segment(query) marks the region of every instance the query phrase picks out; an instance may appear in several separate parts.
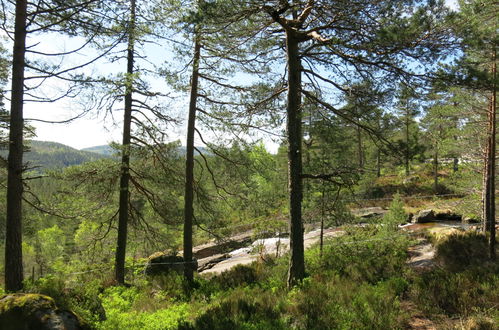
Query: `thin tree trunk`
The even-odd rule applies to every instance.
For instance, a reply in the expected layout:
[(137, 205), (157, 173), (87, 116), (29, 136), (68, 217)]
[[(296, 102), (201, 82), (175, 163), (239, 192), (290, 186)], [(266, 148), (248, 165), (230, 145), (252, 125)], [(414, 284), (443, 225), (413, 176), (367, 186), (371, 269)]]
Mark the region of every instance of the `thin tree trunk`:
[(129, 213), (128, 207), (129, 195), (130, 165), (131, 119), (132, 121), (132, 98), (133, 86), (134, 58), (135, 18), (136, 4), (135, 0), (130, 0), (130, 24), (128, 34), (127, 69), (125, 99), (123, 133), (121, 169), (119, 206), (119, 212), (118, 233), (116, 254), (115, 263), (115, 279), (118, 284), (125, 284), (125, 263)]
[(183, 246), (184, 266), (184, 276), (189, 281), (193, 281), (193, 268), (191, 263), (192, 259), (193, 240), (192, 240), (194, 209), (193, 210), (194, 192), (194, 144), (195, 124), (197, 103), (199, 76), (199, 66), (201, 47), (199, 32), (196, 30), (195, 41), (191, 85), (187, 132), (186, 149), (186, 168), (185, 191), (184, 225), (183, 238)]
[(357, 138), (358, 156), (358, 160), (359, 168), (363, 168), (364, 166), (364, 160), (362, 146), (362, 140), (361, 129), (358, 125), (357, 127)]
[(290, 216), (290, 252), (291, 252), (288, 277), (288, 287), (292, 287), (303, 279), (305, 275), (304, 254), (303, 226), (302, 221), (302, 196), (303, 192), (302, 185), (302, 151), (301, 106), (301, 61), (299, 55), (299, 42), (293, 35), (293, 31), (286, 31), (286, 45), (288, 69), (287, 121), (288, 146), (289, 188), (290, 202), (289, 200)]
[[(457, 155), (453, 158), (453, 172), (457, 172), (459, 169), (459, 159)], [(458, 120), (457, 118), (453, 118), (454, 122), (454, 128), (457, 133), (458, 130)], [(457, 143), (458, 139), (458, 135), (456, 133), (453, 137), (455, 143)], [(456, 109), (459, 103), (455, 102), (453, 104)], [(456, 152), (455, 150), (454, 153)]]
[(377, 176), (378, 178), (381, 177), (381, 152), (379, 148), (377, 150)]
[(483, 227), (483, 231), (485, 232), (489, 231), (490, 208), (489, 205), (490, 198), (489, 197), (490, 190), (489, 189), (489, 182), (488, 178), (490, 169), (489, 168), (489, 151), (490, 147), (489, 136), (489, 132), (487, 132), (487, 138), (484, 156), (484, 165), (482, 185), (483, 185), (482, 194), (482, 211)]
[(9, 143), (7, 190), (6, 237), (5, 246), (5, 289), (9, 292), (20, 291), (23, 287), (22, 240), (22, 203), (23, 185), (22, 181), (23, 163), (23, 129), (24, 125), (23, 112), (24, 80), (24, 71), (25, 67), (27, 4), (27, 0), (18, 0), (16, 3), (16, 13), (12, 72), (12, 84), (10, 118)]
[(435, 147), (434, 154), (434, 193), (437, 194), (438, 194), (438, 168), (439, 164), (438, 157), (438, 143), (435, 143), (434, 149)]
[(321, 214), (320, 233), (320, 256), (322, 259), (323, 254), (324, 232), (325, 212), (325, 184), (323, 181), (321, 184)]
[(496, 74), (496, 52), (494, 51), (492, 71), (492, 75), (494, 83), (490, 107), (490, 139), (489, 166), (490, 172), (488, 177), (489, 183), (489, 217), (489, 229), (490, 233), (489, 238), (489, 256), (492, 260), (496, 260), (496, 253), (495, 248), (496, 240), (495, 219), (496, 215), (495, 204), (495, 169), (496, 161), (495, 163), (496, 155)]
[(405, 159), (405, 175), (408, 176), (409, 176), (410, 172), (410, 162), (409, 164), (410, 156), (409, 136), (409, 128), (410, 124), (409, 119), (409, 113), (408, 106), (407, 104), (406, 123), (405, 121), (406, 131), (406, 140)]

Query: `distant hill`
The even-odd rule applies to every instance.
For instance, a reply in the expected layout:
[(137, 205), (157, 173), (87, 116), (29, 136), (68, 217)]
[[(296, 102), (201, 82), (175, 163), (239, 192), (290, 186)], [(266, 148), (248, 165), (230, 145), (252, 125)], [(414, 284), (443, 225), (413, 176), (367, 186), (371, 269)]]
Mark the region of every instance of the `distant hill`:
[(24, 162), (28, 163), (30, 167), (34, 167), (37, 170), (63, 168), (69, 166), (82, 164), (83, 163), (103, 158), (106, 158), (106, 156), (86, 151), (78, 150), (60, 143), (41, 141), (33, 141), (28, 141), (28, 151), (24, 155)]
[[(24, 162), (29, 164), (29, 167), (34, 170), (41, 171), (48, 169), (57, 169), (79, 164), (104, 158), (109, 158), (115, 156), (117, 151), (108, 145), (103, 145), (86, 148), (78, 150), (63, 144), (55, 142), (41, 141), (32, 140), (27, 142), (28, 150), (24, 155)], [(206, 147), (196, 147), (204, 153), (210, 155), (211, 153)], [(182, 155), (186, 153), (186, 148), (182, 146), (177, 151)], [(8, 153), (6, 150), (0, 150), (0, 156), (6, 158)]]
[(89, 152), (107, 156), (113, 156), (117, 151), (109, 145), (101, 145), (97, 146), (94, 146), (86, 148), (81, 149), (81, 151)]
[[(107, 156), (112, 156), (116, 154), (117, 150), (113, 148), (109, 145), (102, 145), (98, 146), (95, 146), (81, 149), (81, 151), (85, 151), (94, 153)], [(207, 154), (211, 154), (211, 151), (205, 147), (197, 147), (202, 153)], [(184, 146), (180, 146), (178, 151), (183, 156), (186, 152), (186, 147)], [(199, 154), (195, 149), (195, 155)]]

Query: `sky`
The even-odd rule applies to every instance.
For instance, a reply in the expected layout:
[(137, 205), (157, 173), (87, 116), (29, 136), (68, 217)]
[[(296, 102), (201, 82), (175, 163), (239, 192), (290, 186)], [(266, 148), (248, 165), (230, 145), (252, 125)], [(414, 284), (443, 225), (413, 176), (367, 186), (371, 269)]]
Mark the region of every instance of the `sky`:
[[(121, 121), (118, 117), (122, 114), (118, 111), (115, 120), (103, 114), (91, 114), (75, 120), (70, 123), (62, 124), (45, 123), (37, 121), (30, 121), (30, 124), (36, 128), (36, 135), (35, 140), (59, 142), (77, 149), (117, 142), (121, 141)], [(77, 106), (69, 100), (65, 100), (54, 103), (36, 103), (26, 102), (24, 110), (25, 118), (30, 119), (34, 118), (43, 120), (54, 121), (63, 121), (75, 116), (80, 112)], [(38, 50), (57, 52), (72, 49), (76, 45), (78, 40), (73, 39), (49, 38), (43, 41), (35, 40), (30, 42), (37, 43)], [(171, 141), (180, 139), (183, 144), (185, 134), (183, 127), (179, 127), (175, 130), (171, 130), (169, 137)], [(107, 63), (104, 70), (102, 66), (96, 69), (103, 71), (113, 72), (114, 70), (121, 71), (121, 68), (116, 64)], [(269, 141), (266, 145), (270, 152), (275, 152), (278, 146), (277, 144)], [(457, 9), (457, 0), (446, 0), (447, 5), (454, 9)], [(76, 62), (80, 59), (72, 58)], [(85, 58), (85, 53), (81, 59)]]

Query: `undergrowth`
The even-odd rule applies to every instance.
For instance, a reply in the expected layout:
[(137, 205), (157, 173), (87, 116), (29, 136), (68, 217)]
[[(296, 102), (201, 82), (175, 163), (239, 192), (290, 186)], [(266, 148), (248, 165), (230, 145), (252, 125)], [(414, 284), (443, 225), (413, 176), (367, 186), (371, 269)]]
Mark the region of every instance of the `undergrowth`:
[(436, 268), (418, 275), (407, 268), (407, 249), (412, 242), (408, 236), (397, 231), (396, 226), (404, 215), (401, 202), (395, 201), (389, 214), (382, 220), (365, 225), (344, 227), (346, 234), (326, 241), (322, 250), (317, 246), (306, 251), (305, 257), (308, 274), (301, 284), (290, 290), (286, 289), (287, 254), (280, 258), (269, 257), (249, 265), (239, 266), (211, 278), (198, 277), (189, 286), (180, 275), (174, 274), (152, 278), (139, 277), (128, 287), (105, 286), (97, 280), (69, 288), (60, 279), (49, 277), (33, 282), (27, 287), (30, 291), (43, 293), (54, 297), (59, 306), (73, 310), (97, 329), (318, 329), (406, 329), (410, 317), (401, 306), (401, 300), (412, 300), (431, 318), (440, 315), (462, 319), (464, 324), (476, 324), (482, 330), (498, 321), (499, 289), (499, 265), (486, 260), (484, 236), (474, 233), (457, 233), (437, 242)]

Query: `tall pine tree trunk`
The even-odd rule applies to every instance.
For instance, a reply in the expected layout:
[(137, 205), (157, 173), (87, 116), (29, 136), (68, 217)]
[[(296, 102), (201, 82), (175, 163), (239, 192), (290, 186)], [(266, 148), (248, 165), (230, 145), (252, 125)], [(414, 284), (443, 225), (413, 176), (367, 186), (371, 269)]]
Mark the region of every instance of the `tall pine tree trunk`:
[(435, 147), (434, 154), (434, 193), (437, 194), (438, 194), (438, 168), (439, 164), (438, 155), (438, 142), (435, 142), (435, 144), (434, 149)]
[(125, 284), (125, 261), (128, 229), (129, 209), (128, 200), (129, 202), (130, 161), (131, 124), (132, 118), (132, 96), (133, 86), (134, 58), (135, 18), (136, 4), (135, 0), (130, 0), (130, 16), (128, 36), (127, 63), (127, 69), (125, 95), (122, 152), (120, 185), (119, 206), (119, 213), (118, 230), (117, 245), (115, 261), (115, 279), (118, 284)]
[(495, 188), (496, 144), (496, 79), (497, 75), (496, 60), (496, 53), (494, 49), (493, 63), (492, 68), (493, 87), (490, 105), (489, 120), (489, 145), (489, 172), (487, 177), (489, 193), (488, 194), (489, 200), (488, 204), (489, 208), (489, 219), (487, 219), (489, 224), (489, 255), (492, 260), (495, 260), (496, 256), (495, 246), (496, 242), (495, 217), (496, 217), (495, 200)]
[(358, 162), (359, 168), (363, 168), (364, 166), (364, 158), (362, 144), (362, 137), (361, 130), (360, 126), (357, 126), (357, 138), (358, 156)]
[(409, 135), (410, 137), (409, 130), (410, 124), (409, 117), (409, 113), (408, 104), (406, 112), (407, 110), (405, 125), (406, 130), (405, 128), (406, 137), (405, 135), (406, 140), (405, 157), (405, 175), (409, 177), (410, 171), (410, 154)]
[(26, 41), (27, 0), (18, 0), (16, 3), (16, 12), (13, 57), (12, 72), (12, 84), (10, 118), (9, 144), (8, 165), (7, 194), (6, 233), (5, 250), (5, 287), (6, 291), (11, 292), (22, 290), (23, 284), (22, 243), (22, 203), (23, 185), (22, 181), (23, 163), (23, 129), (24, 125), (23, 112), (24, 80)]
[(194, 214), (193, 206), (194, 196), (194, 140), (196, 113), (198, 93), (199, 71), (199, 66), (201, 47), (199, 31), (196, 31), (192, 72), (190, 98), (187, 133), (186, 150), (186, 167), (185, 190), (184, 226), (183, 239), (184, 273), (185, 278), (189, 281), (193, 281), (193, 268), (191, 263), (193, 255), (192, 251), (193, 247), (193, 242), (192, 237), (193, 231), (192, 227)]
[(302, 185), (302, 160), (301, 97), (301, 62), (299, 54), (299, 42), (291, 29), (286, 32), (286, 46), (288, 69), (287, 119), (288, 151), (288, 164), (289, 186), (288, 186), (290, 198), (289, 203), (290, 219), (289, 223), (290, 227), (290, 249), (291, 253), (290, 260), (288, 278), (288, 287), (293, 286), (303, 279), (305, 275), (304, 254), (303, 228), (302, 219), (302, 196), (303, 192)]
[(381, 177), (381, 152), (379, 148), (377, 148), (377, 156), (376, 167), (377, 176), (378, 178)]

